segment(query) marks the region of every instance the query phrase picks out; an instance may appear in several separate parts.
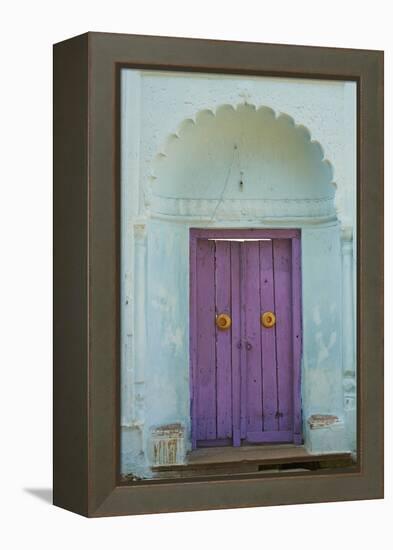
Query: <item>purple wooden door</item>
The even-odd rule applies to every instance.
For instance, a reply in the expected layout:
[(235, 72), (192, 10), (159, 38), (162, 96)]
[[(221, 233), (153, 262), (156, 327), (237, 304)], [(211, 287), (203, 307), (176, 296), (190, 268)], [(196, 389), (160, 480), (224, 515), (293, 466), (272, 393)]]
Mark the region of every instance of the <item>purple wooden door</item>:
[[(193, 229), (191, 257), (191, 339), (192, 381), (192, 434), (194, 446), (219, 445), (238, 445), (246, 443), (300, 442), (300, 291), (298, 234), (292, 230), (296, 238), (284, 238), (286, 231), (278, 230), (280, 238), (274, 238), (274, 232), (268, 232), (271, 237), (247, 241), (245, 229), (236, 234), (245, 241), (222, 240), (227, 234)], [(276, 321), (273, 326), (264, 326), (260, 317), (266, 312), (274, 313)], [(231, 326), (225, 327), (216, 326), (218, 315), (224, 316)], [(255, 229), (251, 236), (255, 239)]]

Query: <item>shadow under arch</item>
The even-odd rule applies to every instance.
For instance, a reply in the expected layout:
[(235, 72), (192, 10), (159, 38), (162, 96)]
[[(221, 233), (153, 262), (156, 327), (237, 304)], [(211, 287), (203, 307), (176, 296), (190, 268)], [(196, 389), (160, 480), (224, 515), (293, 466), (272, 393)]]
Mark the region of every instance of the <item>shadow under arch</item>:
[(189, 218), (211, 221), (251, 218), (271, 220), (282, 219), (293, 219), (323, 221), (337, 218), (334, 202), (336, 186), (333, 182), (333, 169), (331, 163), (325, 158), (322, 146), (311, 138), (310, 132), (305, 126), (296, 124), (293, 118), (286, 114), (277, 114), (267, 106), (258, 107), (245, 102), (236, 106), (222, 105), (214, 112), (210, 110), (199, 111), (194, 119), (186, 119), (180, 125), (177, 132), (168, 136), (163, 151), (156, 156), (153, 162), (147, 202), (152, 216), (182, 219)]

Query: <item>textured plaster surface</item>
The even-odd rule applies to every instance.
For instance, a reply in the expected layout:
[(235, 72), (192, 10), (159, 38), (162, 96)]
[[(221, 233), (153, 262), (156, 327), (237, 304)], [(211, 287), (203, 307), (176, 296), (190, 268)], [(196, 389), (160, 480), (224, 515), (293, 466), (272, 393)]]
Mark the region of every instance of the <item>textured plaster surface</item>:
[[(189, 328), (189, 228), (194, 227), (296, 227), (302, 229), (303, 356), (302, 363), (302, 401), (305, 443), (312, 452), (355, 449), (355, 426), (354, 283), (353, 229), (355, 216), (355, 87), (353, 83), (270, 78), (250, 78), (208, 75), (141, 72), (125, 69), (122, 81), (122, 371), (122, 472), (150, 477), (150, 468), (157, 458), (179, 462), (190, 447)], [(324, 429), (311, 430), (307, 418), (320, 414), (337, 416), (340, 422), (324, 437)], [(179, 426), (178, 433), (166, 437), (159, 426)]]

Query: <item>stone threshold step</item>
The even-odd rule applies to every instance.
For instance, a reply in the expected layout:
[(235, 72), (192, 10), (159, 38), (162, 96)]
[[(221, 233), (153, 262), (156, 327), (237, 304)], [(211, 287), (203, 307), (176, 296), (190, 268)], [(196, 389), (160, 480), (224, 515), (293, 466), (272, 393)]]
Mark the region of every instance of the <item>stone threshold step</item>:
[(303, 446), (297, 446), (290, 444), (285, 445), (259, 445), (236, 447), (218, 447), (202, 448), (191, 451), (187, 456), (187, 463), (180, 465), (166, 465), (152, 467), (155, 472), (190, 470), (213, 468), (221, 468), (225, 466), (233, 466), (250, 465), (258, 466), (288, 464), (294, 463), (298, 464), (313, 463), (321, 467), (323, 463), (328, 463), (332, 464), (336, 462), (342, 464), (353, 465), (353, 461), (349, 452), (338, 452), (326, 454), (309, 454)]

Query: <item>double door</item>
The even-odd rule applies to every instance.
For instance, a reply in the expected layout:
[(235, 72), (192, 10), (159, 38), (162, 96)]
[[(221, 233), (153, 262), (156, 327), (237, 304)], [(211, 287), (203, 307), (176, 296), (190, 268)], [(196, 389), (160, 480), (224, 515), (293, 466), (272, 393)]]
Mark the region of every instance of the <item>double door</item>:
[(300, 348), (301, 344), (300, 301), (300, 241), (297, 231), (278, 230), (266, 232), (262, 230), (230, 232), (230, 239), (225, 233), (194, 230), (191, 240), (191, 356), (192, 434), (194, 447), (212, 445), (235, 445), (257, 443), (300, 442)]

